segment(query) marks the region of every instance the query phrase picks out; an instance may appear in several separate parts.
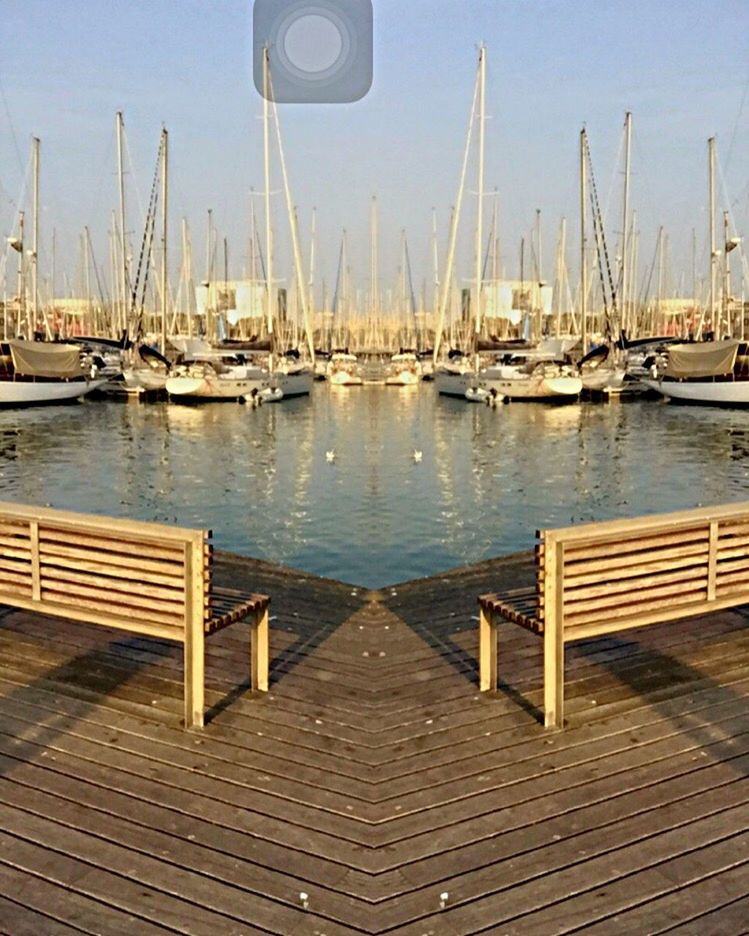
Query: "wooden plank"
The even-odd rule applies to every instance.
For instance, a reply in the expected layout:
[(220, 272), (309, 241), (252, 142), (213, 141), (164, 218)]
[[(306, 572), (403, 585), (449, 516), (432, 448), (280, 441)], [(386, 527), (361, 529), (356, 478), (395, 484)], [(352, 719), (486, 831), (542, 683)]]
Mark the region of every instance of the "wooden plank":
[(617, 576), (600, 584), (593, 584), (600, 579), (591, 576), (591, 582), (570, 581), (565, 578), (564, 587), (565, 599), (581, 595), (591, 598), (606, 595), (617, 595), (626, 593), (634, 587), (647, 587), (687, 582), (693, 580), (695, 575), (694, 568), (690, 567), (675, 572), (655, 573), (646, 574), (630, 578)]
[(185, 544), (184, 562), (186, 581), (186, 599), (184, 617), (184, 724), (186, 728), (200, 728), (204, 727), (205, 688), (204, 578), (203, 571), (206, 560), (203, 551), (203, 538), (201, 534), (200, 538)]
[[(182, 641), (184, 629), (168, 623), (153, 621), (133, 620), (132, 618), (118, 617), (113, 614), (87, 608), (85, 615), (85, 622), (166, 639)], [(12, 606), (43, 614), (49, 614), (69, 620), (80, 622), (83, 616), (79, 601), (46, 601), (43, 595), (42, 602), (36, 602), (31, 598), (29, 588), (29, 597), (23, 597), (21, 593), (13, 591)], [(4, 587), (0, 581), (0, 595)]]
[(546, 537), (544, 599), (545, 616), (544, 623), (544, 723), (546, 728), (562, 728), (564, 719), (564, 633), (566, 625), (565, 615), (562, 599), (563, 592), (562, 585), (564, 573), (564, 545), (555, 539)]
[(704, 543), (661, 549), (645, 550), (635, 555), (620, 555), (615, 551), (616, 544), (609, 544), (609, 555), (603, 559), (589, 560), (565, 564), (565, 578), (572, 582), (581, 581), (586, 582), (590, 579), (582, 577), (597, 572), (600, 579), (606, 575), (621, 571), (623, 575), (631, 576), (692, 566), (697, 566), (707, 561), (708, 551), (707, 539)]
[(184, 606), (184, 578), (174, 580), (174, 584), (166, 585), (154, 585), (140, 579), (141, 573), (138, 573), (138, 579), (122, 577), (122, 573), (118, 570), (119, 574), (113, 577), (94, 573), (74, 571), (70, 568), (61, 569), (55, 566), (43, 564), (41, 568), (42, 575), (47, 580), (67, 582), (105, 589), (112, 593), (130, 595), (134, 602), (150, 605), (150, 601), (144, 603), (143, 598), (167, 601)]
[(144, 558), (138, 555), (134, 555), (132, 551), (120, 553), (109, 551), (84, 548), (41, 542), (41, 557), (43, 561), (51, 564), (55, 563), (61, 558), (75, 559), (90, 563), (97, 563), (101, 565), (118, 567), (136, 572), (141, 569), (147, 571), (168, 575), (176, 575), (181, 573), (181, 562), (175, 559), (162, 559)]
[(179, 562), (181, 558), (181, 543), (165, 543), (160, 540), (155, 540), (149, 536), (128, 538), (101, 533), (96, 536), (88, 535), (76, 529), (60, 530), (47, 526), (40, 526), (40, 541), (46, 549), (53, 551), (59, 546), (70, 546), (94, 553), (99, 553), (132, 556), (133, 549), (137, 550), (140, 557), (167, 562)]
[(590, 536), (590, 544), (585, 546), (568, 544), (567, 551), (569, 562), (575, 562), (609, 556), (614, 548), (618, 556), (671, 546), (680, 546), (690, 543), (707, 543), (709, 536), (708, 524), (706, 523), (694, 529), (684, 529), (676, 533), (667, 533), (657, 532), (651, 535), (644, 531), (631, 533), (627, 535), (611, 536), (600, 530), (600, 536)]
[(480, 608), (479, 635), (479, 687), (482, 692), (497, 690), (498, 662), (497, 628), (493, 613), (485, 609), (482, 604)]
[[(122, 602), (107, 601), (103, 591), (91, 596), (92, 590), (79, 586), (49, 581), (43, 583), (39, 603), (39, 613), (58, 613), (57, 609), (62, 605), (77, 613), (77, 619), (89, 621), (89, 611), (94, 612), (113, 626), (119, 626), (119, 621), (125, 618), (129, 619), (134, 626), (138, 622), (142, 624), (146, 633), (150, 632), (150, 627), (155, 624), (171, 627), (176, 630), (181, 628), (183, 617), (178, 608), (169, 611), (140, 607)], [(163, 607), (166, 603), (158, 603)]]
[(709, 580), (700, 574), (689, 580), (670, 585), (659, 584), (655, 585), (645, 585), (638, 581), (631, 582), (627, 591), (588, 597), (588, 590), (576, 592), (574, 596), (570, 596), (568, 591), (564, 591), (564, 604), (566, 619), (570, 620), (585, 612), (594, 611), (599, 617), (608, 615), (609, 609), (618, 609), (623, 612), (629, 608), (634, 614), (640, 605), (646, 608), (657, 606), (654, 602), (669, 596), (682, 596), (693, 595), (692, 600), (704, 599), (709, 601), (715, 598), (715, 583), (713, 577), (712, 595), (708, 594)]
[(749, 913), (749, 895), (746, 890), (749, 879), (749, 864), (739, 859), (734, 867), (713, 870), (705, 877), (688, 886), (684, 884), (656, 899), (646, 899), (637, 906), (617, 913), (589, 927), (588, 933), (602, 935), (614, 928), (619, 932), (668, 932), (680, 934), (694, 933), (698, 935), (738, 933), (746, 930)]
[(142, 521), (59, 510), (52, 508), (23, 505), (10, 502), (0, 502), (0, 522), (27, 521), (34, 520), (51, 524), (60, 529), (84, 530), (122, 533), (138, 540), (142, 537), (160, 540), (183, 542), (185, 533), (205, 532), (147, 521)]
[(0, 889), (6, 896), (0, 914), (0, 926), (5, 927), (9, 936), (67, 936), (82, 933), (92, 936), (96, 934), (136, 932), (145, 936), (162, 936), (175, 933), (143, 918), (113, 908), (102, 902), (83, 896), (64, 886), (48, 880), (35, 869), (28, 871), (15, 867), (0, 857)]
[(253, 690), (267, 692), (269, 688), (269, 616), (268, 609), (266, 606), (260, 613), (255, 616), (251, 622), (250, 657), (250, 685)]
[(131, 581), (135, 573), (138, 577), (138, 581), (171, 587), (182, 587), (184, 580), (183, 570), (178, 565), (157, 566), (163, 570), (158, 572), (146, 570), (141, 563), (126, 565), (114, 565), (107, 561), (90, 560), (77, 557), (70, 557), (57, 552), (53, 555), (46, 551), (43, 562), (46, 569), (56, 569), (63, 573), (67, 570), (103, 575), (109, 579), (123, 579), (127, 581)]
[(723, 521), (722, 533), (729, 534), (735, 531), (744, 531), (749, 521), (749, 502), (737, 502), (732, 504), (703, 507), (680, 511), (591, 523), (580, 524), (561, 528), (555, 528), (554, 533), (568, 544), (581, 544), (591, 538), (595, 540), (602, 535), (636, 536), (644, 532), (649, 533), (660, 532), (667, 534), (681, 531), (710, 520)]

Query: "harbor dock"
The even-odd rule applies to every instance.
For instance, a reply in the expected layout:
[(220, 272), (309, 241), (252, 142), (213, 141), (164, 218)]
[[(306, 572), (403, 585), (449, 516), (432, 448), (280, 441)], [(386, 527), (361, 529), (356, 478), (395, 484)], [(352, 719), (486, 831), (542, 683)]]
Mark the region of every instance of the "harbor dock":
[(130, 933), (337, 935), (356, 933), (434, 934), (612, 932), (737, 933), (749, 915), (746, 781), (749, 770), (749, 622), (742, 608), (574, 644), (567, 649), (567, 728), (550, 733), (538, 722), (542, 691), (542, 641), (512, 624), (500, 626), (500, 688), (495, 694), (478, 692), (477, 596), (482, 592), (533, 583), (533, 556), (526, 552), (374, 591), (226, 553), (216, 554), (218, 582), (271, 594), (271, 682), (268, 694), (250, 693), (247, 682), (247, 624), (223, 630), (208, 644), (206, 677), (207, 725), (201, 733), (182, 729), (182, 651), (172, 643), (42, 617), (9, 608), (0, 610), (0, 931), (7, 934)]

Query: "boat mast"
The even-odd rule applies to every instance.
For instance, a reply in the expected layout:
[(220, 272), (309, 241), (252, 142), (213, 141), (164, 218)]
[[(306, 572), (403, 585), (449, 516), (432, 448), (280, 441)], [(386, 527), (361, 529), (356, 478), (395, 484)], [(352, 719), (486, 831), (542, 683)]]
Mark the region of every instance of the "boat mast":
[(204, 310), (205, 314), (205, 334), (210, 341), (213, 334), (213, 320), (211, 314), (210, 300), (213, 274), (213, 236), (212, 209), (208, 208), (207, 214), (206, 251), (205, 306)]
[(317, 237), (317, 212), (315, 207), (313, 207), (312, 214), (310, 246), (309, 290), (308, 303), (310, 321), (314, 330), (315, 304), (315, 298), (314, 294), (315, 286), (316, 243)]
[(478, 210), (476, 231), (475, 262), (475, 291), (473, 348), (474, 352), (474, 365), (477, 373), (479, 368), (479, 337), (482, 325), (480, 304), (481, 298), (482, 271), (483, 225), (485, 138), (485, 101), (486, 79), (486, 48), (482, 45), (479, 52), (479, 142), (478, 165)]
[(708, 141), (709, 185), (709, 226), (710, 248), (710, 291), (709, 304), (711, 328), (715, 337), (718, 333), (715, 321), (715, 266), (717, 257), (716, 246), (715, 217), (715, 137), (710, 137)]
[(128, 329), (128, 271), (126, 239), (125, 200), (123, 145), (123, 135), (124, 125), (122, 111), (117, 111), (116, 117), (117, 156), (118, 160), (119, 218), (119, 228), (121, 253), (120, 264), (120, 278), (119, 276), (121, 301), (120, 314), (120, 327), (122, 331)]
[(473, 130), (480, 79), (480, 68), (476, 78), (464, 153), (457, 199), (453, 209), (450, 227), (449, 242), (439, 310), (439, 316), (435, 333), (433, 361), (436, 366), (438, 360), (447, 309), (453, 284), (453, 270), (457, 236), (457, 231), (465, 187), (465, 183), (470, 146)]
[(663, 289), (664, 259), (664, 228), (660, 225), (659, 230), (657, 243), (658, 265), (656, 309), (652, 325), (653, 334), (658, 334), (658, 329), (663, 318), (662, 311)]
[[(291, 234), (293, 258), (296, 280), (299, 285), (298, 294), (301, 305), (303, 321), (311, 360), (314, 365), (315, 357), (313, 328), (310, 320), (301, 253), (296, 212), (292, 201), (276, 105), (273, 100), (273, 113), (280, 166), (284, 188), (288, 218)], [(272, 85), (269, 70), (268, 51), (266, 47), (266, 62), (267, 85), (272, 97)], [(269, 186), (269, 167), (266, 167), (266, 181)], [(269, 256), (268, 267), (270, 281), (271, 262)], [(267, 223), (270, 228), (270, 213), (268, 212)]]
[(160, 349), (162, 355), (166, 353), (167, 334), (168, 262), (167, 258), (168, 210), (168, 131), (163, 127), (162, 132), (162, 250), (161, 303), (161, 326)]
[(17, 329), (22, 328), (21, 324), (25, 318), (26, 324), (26, 337), (30, 340), (33, 336), (33, 332), (28, 321), (26, 303), (26, 292), (24, 258), (24, 238), (25, 216), (24, 211), (19, 211), (18, 222), (18, 228), (19, 232), (18, 241), (18, 245), (13, 245), (17, 251), (18, 255), (17, 260), (17, 282), (18, 310)]
[(376, 196), (372, 196), (371, 200), (370, 223), (370, 310), (373, 323), (375, 322), (379, 312), (378, 265), (378, 209)]
[(563, 215), (560, 224), (559, 237), (557, 255), (556, 286), (556, 336), (561, 337), (561, 327), (564, 287), (565, 283), (565, 265), (566, 243), (566, 219)]
[(580, 302), (581, 316), (581, 339), (583, 356), (588, 352), (587, 321), (587, 269), (586, 246), (586, 203), (587, 195), (586, 191), (587, 173), (586, 146), (586, 131), (584, 127), (580, 133), (580, 214), (581, 236), (581, 284), (580, 288), (581, 296)]
[(727, 335), (733, 339), (733, 331), (730, 314), (731, 276), (731, 267), (730, 252), (728, 240), (728, 211), (723, 211), (723, 246), (725, 253), (723, 260), (723, 294), (722, 299), (723, 315), (726, 321)]
[(438, 241), (436, 208), (432, 208), (432, 248), (433, 270), (433, 304), (434, 312), (438, 313), (440, 289), (439, 270)]
[[(39, 186), (40, 164), (40, 138), (34, 137), (32, 141), (33, 163), (33, 214), (31, 259), (32, 263), (32, 310), (35, 330), (39, 314), (38, 275), (39, 227)], [(47, 339), (52, 339), (52, 334), (45, 310), (43, 316), (46, 335)]]
[(629, 231), (628, 227), (631, 153), (631, 120), (632, 116), (630, 112), (625, 112), (625, 166), (623, 196), (622, 221), (621, 281), (620, 290), (621, 330), (628, 332), (628, 313), (627, 309), (628, 293), (628, 243)]
[(537, 337), (540, 339), (543, 333), (543, 314), (542, 289), (544, 285), (542, 274), (542, 254), (541, 231), (541, 209), (536, 209), (536, 216), (535, 233), (536, 237), (537, 287), (537, 303), (538, 309), (537, 332)]
[(269, 50), (266, 45), (263, 56), (263, 137), (264, 159), (264, 186), (266, 237), (266, 325), (270, 341), (269, 371), (273, 371), (273, 337), (274, 321), (273, 298), (273, 251), (271, 217), (270, 164), (269, 107)]

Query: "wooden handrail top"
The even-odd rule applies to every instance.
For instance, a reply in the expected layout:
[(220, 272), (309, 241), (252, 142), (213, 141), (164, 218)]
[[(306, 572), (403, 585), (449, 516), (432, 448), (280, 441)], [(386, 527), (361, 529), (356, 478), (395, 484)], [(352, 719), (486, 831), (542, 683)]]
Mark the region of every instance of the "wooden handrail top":
[(547, 543), (563, 541), (576, 544), (589, 540), (597, 541), (608, 536), (614, 537), (621, 535), (625, 538), (633, 537), (642, 532), (665, 532), (693, 527), (703, 523), (730, 519), (736, 516), (745, 515), (749, 523), (749, 500), (730, 504), (695, 508), (676, 512), (652, 514), (638, 517), (585, 523), (571, 526), (550, 528), (537, 531), (537, 536)]
[(27, 522), (49, 523), (58, 528), (81, 531), (104, 531), (115, 532), (156, 541), (160, 540), (181, 543), (197, 537), (211, 537), (211, 531), (176, 526), (147, 521), (141, 521), (68, 511), (54, 508), (29, 506), (0, 501), (0, 522), (17, 520)]

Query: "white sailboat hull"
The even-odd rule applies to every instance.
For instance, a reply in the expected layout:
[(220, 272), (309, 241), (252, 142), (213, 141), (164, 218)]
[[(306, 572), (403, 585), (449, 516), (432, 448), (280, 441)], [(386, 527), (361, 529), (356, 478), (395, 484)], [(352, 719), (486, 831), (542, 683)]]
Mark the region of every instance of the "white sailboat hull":
[(386, 385), (391, 386), (415, 386), (420, 382), (420, 378), (418, 374), (410, 370), (404, 370), (399, 373), (391, 374), (385, 380)]
[(582, 391), (583, 383), (579, 377), (567, 376), (532, 376), (514, 378), (488, 377), (482, 378), (480, 385), (486, 389), (494, 392), (499, 396), (515, 400), (559, 401), (576, 399)]
[(107, 382), (105, 377), (99, 380), (83, 381), (78, 380), (70, 381), (30, 381), (14, 380), (0, 381), (0, 407), (12, 407), (60, 403), (81, 398), (102, 386)]
[(273, 378), (272, 384), (283, 392), (283, 398), (307, 395), (311, 394), (315, 377), (314, 372), (310, 369), (305, 369), (289, 373), (281, 372), (277, 372)]
[(601, 392), (621, 389), (625, 379), (626, 371), (624, 368), (596, 368), (581, 374), (582, 385), (584, 389), (593, 392)]
[(749, 406), (749, 380), (733, 381), (729, 380), (712, 382), (704, 381), (667, 381), (643, 378), (641, 382), (646, 386), (667, 398), (685, 403), (722, 406)]
[(166, 373), (162, 373), (150, 367), (143, 368), (129, 368), (123, 371), (124, 383), (127, 392), (136, 394), (145, 393), (154, 393), (164, 391), (168, 377)]
[(334, 385), (341, 386), (357, 386), (362, 385), (363, 381), (360, 375), (346, 371), (338, 370), (329, 375), (329, 382)]
[(462, 373), (442, 370), (437, 370), (434, 374), (434, 382), (438, 393), (443, 395), (457, 397), (466, 398), (466, 392), (475, 387), (475, 376), (473, 372), (467, 371)]
[(268, 378), (235, 378), (176, 376), (167, 378), (165, 388), (171, 399), (179, 400), (208, 401), (235, 400), (257, 393), (269, 385)]

